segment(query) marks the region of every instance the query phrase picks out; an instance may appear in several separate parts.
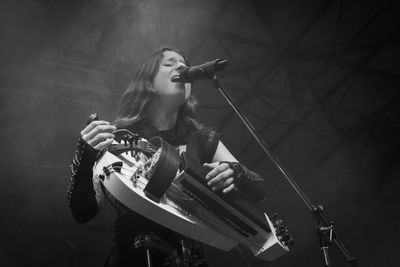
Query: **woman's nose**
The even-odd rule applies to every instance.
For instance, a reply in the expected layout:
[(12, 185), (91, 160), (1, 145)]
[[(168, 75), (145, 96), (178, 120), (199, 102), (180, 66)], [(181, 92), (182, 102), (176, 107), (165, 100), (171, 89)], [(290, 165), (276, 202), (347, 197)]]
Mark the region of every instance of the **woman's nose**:
[(175, 67), (176, 71), (180, 72), (184, 70), (186, 67), (187, 66), (183, 63), (179, 62), (178, 64), (177, 62), (176, 69)]

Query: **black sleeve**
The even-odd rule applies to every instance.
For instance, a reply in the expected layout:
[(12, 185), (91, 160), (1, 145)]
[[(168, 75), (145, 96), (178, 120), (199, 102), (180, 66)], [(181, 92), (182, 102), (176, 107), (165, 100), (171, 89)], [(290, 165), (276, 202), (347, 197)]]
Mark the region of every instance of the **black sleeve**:
[(202, 137), (203, 139), (201, 143), (205, 146), (202, 146), (204, 150), (203, 151), (202, 161), (207, 163), (211, 162), (214, 156), (218, 146), (220, 139), (220, 134), (216, 131), (213, 129), (209, 129)]
[(73, 216), (78, 222), (83, 223), (87, 222), (95, 216), (99, 209), (96, 199), (96, 193), (94, 189), (92, 179), (93, 173), (92, 169), (95, 162), (99, 155), (99, 151), (93, 148), (80, 138), (78, 142), (77, 149), (71, 165), (71, 175), (67, 198), (69, 207), (71, 210)]

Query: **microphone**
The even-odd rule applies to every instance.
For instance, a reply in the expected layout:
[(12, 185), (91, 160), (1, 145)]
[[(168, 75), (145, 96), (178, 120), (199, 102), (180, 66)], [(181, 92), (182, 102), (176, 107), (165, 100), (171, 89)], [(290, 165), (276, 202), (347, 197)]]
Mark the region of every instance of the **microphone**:
[(177, 82), (190, 83), (200, 79), (209, 78), (215, 73), (221, 71), (225, 68), (228, 63), (229, 62), (225, 59), (218, 59), (211, 61), (200, 65), (189, 67), (184, 68), (179, 74), (172, 77), (171, 80), (173, 82)]

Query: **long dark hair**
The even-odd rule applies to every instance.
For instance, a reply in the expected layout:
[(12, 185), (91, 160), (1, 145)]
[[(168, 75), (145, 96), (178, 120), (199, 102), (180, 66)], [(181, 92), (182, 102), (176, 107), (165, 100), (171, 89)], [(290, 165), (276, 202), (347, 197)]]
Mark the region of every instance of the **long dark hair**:
[[(168, 51), (173, 51), (183, 56), (186, 64), (189, 65), (189, 64), (185, 57), (176, 49), (166, 46), (164, 46), (154, 52), (139, 68), (136, 73), (134, 80), (129, 85), (121, 97), (119, 111), (116, 120), (112, 123), (119, 128), (126, 128), (138, 125), (150, 128), (154, 127), (149, 120), (148, 114), (150, 105), (156, 94), (156, 93), (152, 85), (154, 79), (159, 70), (160, 65), (163, 58), (163, 52)], [(177, 124), (183, 127), (185, 131), (190, 131), (202, 130), (204, 127), (195, 119), (197, 102), (193, 95), (190, 95), (186, 102), (178, 110)]]

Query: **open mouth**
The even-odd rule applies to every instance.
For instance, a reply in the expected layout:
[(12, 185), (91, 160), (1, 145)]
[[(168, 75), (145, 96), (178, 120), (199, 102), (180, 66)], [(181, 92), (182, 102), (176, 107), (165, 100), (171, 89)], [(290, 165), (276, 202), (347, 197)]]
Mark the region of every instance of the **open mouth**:
[(171, 81), (174, 82), (180, 82), (180, 76), (178, 75), (174, 75), (173, 77), (172, 75)]

